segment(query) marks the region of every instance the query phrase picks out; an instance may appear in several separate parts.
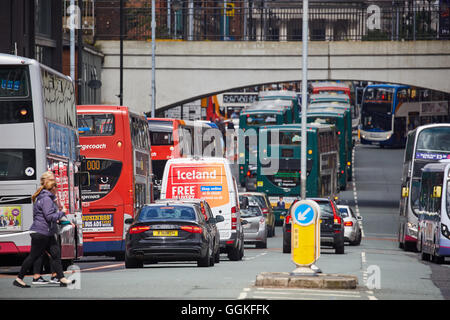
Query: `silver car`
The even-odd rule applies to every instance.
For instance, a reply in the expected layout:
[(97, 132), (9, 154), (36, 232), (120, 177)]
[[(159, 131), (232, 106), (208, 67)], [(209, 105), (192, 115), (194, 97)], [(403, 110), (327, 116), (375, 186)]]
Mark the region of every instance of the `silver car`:
[(344, 240), (349, 242), (352, 245), (359, 245), (361, 242), (362, 234), (360, 225), (360, 221), (362, 221), (362, 216), (356, 216), (351, 207), (347, 205), (337, 205), (338, 208), (344, 221)]
[(244, 243), (256, 244), (256, 248), (267, 248), (267, 231), (266, 218), (263, 216), (261, 208), (258, 206), (254, 206), (250, 205), (244, 209), (241, 208), (240, 212), (244, 231)]

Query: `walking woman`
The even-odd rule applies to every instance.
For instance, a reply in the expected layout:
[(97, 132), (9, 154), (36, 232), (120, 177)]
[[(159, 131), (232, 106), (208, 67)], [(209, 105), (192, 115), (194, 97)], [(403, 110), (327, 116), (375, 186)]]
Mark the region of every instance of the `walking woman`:
[(60, 286), (66, 286), (75, 282), (75, 280), (71, 281), (65, 278), (61, 262), (61, 256), (60, 247), (56, 239), (55, 235), (57, 231), (57, 227), (56, 222), (60, 219), (65, 216), (65, 209), (59, 211), (55, 201), (57, 189), (57, 185), (55, 179), (50, 178), (49, 172), (42, 174), (41, 181), (41, 186), (32, 197), (33, 203), (33, 222), (29, 230), (35, 232), (31, 234), (31, 249), (29, 254), (22, 264), (21, 269), (17, 277), (13, 283), (16, 286), (23, 288), (30, 288), (23, 280), (25, 275), (28, 270), (33, 267), (34, 262), (42, 256), (46, 251), (50, 254), (52, 266), (57, 275), (60, 280)]

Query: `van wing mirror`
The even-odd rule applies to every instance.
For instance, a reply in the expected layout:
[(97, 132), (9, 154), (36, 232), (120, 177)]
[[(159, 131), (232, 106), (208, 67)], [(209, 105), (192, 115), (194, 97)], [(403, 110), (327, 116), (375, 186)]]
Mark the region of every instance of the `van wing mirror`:
[(124, 223), (125, 221), (125, 224), (130, 224), (131, 225), (134, 221), (134, 219), (130, 218), (126, 219), (125, 219)]

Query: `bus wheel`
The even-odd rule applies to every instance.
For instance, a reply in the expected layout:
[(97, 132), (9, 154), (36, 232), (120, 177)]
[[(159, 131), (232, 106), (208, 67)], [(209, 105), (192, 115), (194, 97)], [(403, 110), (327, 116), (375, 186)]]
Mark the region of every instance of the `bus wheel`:
[(437, 250), (436, 244), (436, 240), (434, 240), (433, 253), (432, 257), (431, 257), (433, 262), (439, 264), (440, 264), (444, 263), (445, 259), (444, 257), (438, 255)]
[(125, 253), (123, 252), (124, 253), (119, 253), (114, 256), (115, 257), (115, 261), (124, 261), (125, 259)]
[(420, 254), (422, 262), (423, 261), (429, 261), (430, 259), (430, 254), (424, 252), (423, 245), (423, 241), (421, 241), (420, 250)]

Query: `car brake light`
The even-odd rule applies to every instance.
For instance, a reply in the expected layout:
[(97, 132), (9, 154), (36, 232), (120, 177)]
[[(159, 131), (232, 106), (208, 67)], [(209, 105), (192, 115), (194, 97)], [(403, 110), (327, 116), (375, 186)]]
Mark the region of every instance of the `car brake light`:
[(236, 230), (237, 228), (237, 207), (235, 206), (231, 208), (231, 226), (232, 230)]
[(332, 209), (333, 209), (334, 221), (335, 224), (340, 224), (342, 223), (341, 218), (337, 213), (336, 209), (333, 203), (331, 203)]
[(194, 233), (202, 233), (203, 231), (204, 230), (200, 227), (196, 226), (187, 225), (185, 226), (181, 226), (180, 229), (187, 232)]
[(344, 224), (344, 226), (353, 226), (353, 222), (351, 221), (345, 221)]
[(247, 176), (250, 177), (251, 176), (251, 172), (249, 171), (247, 171)]
[(129, 233), (132, 234), (137, 234), (150, 230), (150, 226), (138, 226), (130, 228)]
[(291, 217), (290, 215), (286, 215), (285, 219), (285, 223), (288, 224), (290, 223)]
[(262, 211), (263, 215), (266, 216), (267, 216), (267, 215), (269, 212), (268, 208), (263, 208)]

